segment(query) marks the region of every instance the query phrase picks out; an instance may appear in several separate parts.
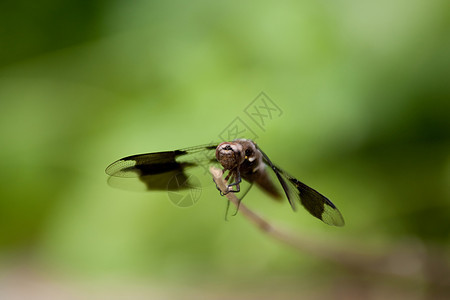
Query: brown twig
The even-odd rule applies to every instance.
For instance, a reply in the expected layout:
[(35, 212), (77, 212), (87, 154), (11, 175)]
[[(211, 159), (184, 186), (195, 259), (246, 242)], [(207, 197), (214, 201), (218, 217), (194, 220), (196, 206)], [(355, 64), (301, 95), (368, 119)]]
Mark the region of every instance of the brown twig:
[[(421, 254), (411, 250), (406, 256), (411, 261), (405, 261), (405, 252), (403, 248), (399, 255), (398, 247), (393, 247), (380, 253), (376, 254), (369, 250), (365, 251), (361, 251), (361, 246), (355, 247), (346, 247), (338, 248), (335, 246), (331, 246), (329, 242), (321, 242), (316, 239), (312, 239), (305, 236), (295, 235), (276, 227), (243, 204), (239, 204), (239, 200), (234, 193), (226, 194), (227, 199), (237, 207), (239, 206), (239, 212), (253, 224), (259, 228), (262, 232), (275, 239), (283, 243), (292, 247), (299, 252), (306, 253), (335, 263), (350, 269), (373, 273), (381, 275), (416, 281), (423, 281), (423, 275), (420, 267), (415, 270), (405, 270), (404, 266), (412, 262), (416, 264), (423, 263), (424, 259)], [(223, 172), (215, 167), (211, 167), (210, 171), (217, 186), (222, 192), (227, 191), (227, 184), (222, 176)], [(447, 281), (433, 283), (447, 286)], [(398, 262), (399, 258), (403, 260), (399, 266)]]

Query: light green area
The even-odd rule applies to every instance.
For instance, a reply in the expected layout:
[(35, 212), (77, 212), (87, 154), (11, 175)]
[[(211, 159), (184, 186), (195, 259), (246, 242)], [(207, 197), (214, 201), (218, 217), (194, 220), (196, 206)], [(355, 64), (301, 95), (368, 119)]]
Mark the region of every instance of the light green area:
[[(208, 280), (233, 284), (243, 280), (255, 283), (265, 278), (323, 278), (340, 274), (323, 262), (301, 255), (265, 237), (239, 215), (224, 222), (225, 204), (208, 176), (201, 178), (205, 188), (199, 202), (189, 209), (173, 206), (165, 192), (134, 193), (113, 189), (107, 185), (104, 170), (109, 163), (128, 155), (181, 148), (217, 141), (220, 133), (238, 116), (260, 136), (256, 141), (275, 163), (331, 199), (343, 215), (347, 225), (341, 228), (328, 226), (312, 217), (302, 207), (294, 214), (287, 202), (275, 203), (254, 187), (244, 200), (247, 205), (274, 222), (319, 240), (352, 241), (356, 245), (385, 245), (404, 240), (412, 240), (447, 251), (450, 246), (448, 231), (450, 227), (450, 13), (448, 1), (342, 1), (237, 2), (175, 1), (114, 1), (64, 2), (48, 1), (40, 7), (16, 6), (0, 10), (0, 109), (0, 265), (8, 265), (24, 252), (44, 268), (90, 277), (147, 276), (175, 282)], [(243, 111), (262, 90), (283, 110), (282, 115), (268, 122), (262, 131)]]

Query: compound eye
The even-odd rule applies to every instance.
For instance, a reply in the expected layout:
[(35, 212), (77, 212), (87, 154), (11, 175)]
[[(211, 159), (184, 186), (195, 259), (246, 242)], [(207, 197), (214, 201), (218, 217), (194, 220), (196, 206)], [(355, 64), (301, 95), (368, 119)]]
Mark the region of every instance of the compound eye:
[(252, 155), (253, 153), (254, 152), (250, 149), (246, 149), (245, 152), (245, 156), (248, 157)]

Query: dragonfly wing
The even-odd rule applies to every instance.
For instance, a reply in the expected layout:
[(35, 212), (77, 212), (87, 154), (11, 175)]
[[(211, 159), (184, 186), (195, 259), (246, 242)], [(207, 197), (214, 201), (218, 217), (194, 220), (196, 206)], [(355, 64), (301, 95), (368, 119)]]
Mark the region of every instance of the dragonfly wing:
[(264, 152), (259, 149), (262, 153), (264, 162), (273, 170), (281, 184), (291, 206), (296, 211), (295, 202), (298, 200), (310, 214), (329, 225), (340, 226), (344, 226), (345, 222), (342, 215), (336, 206), (327, 198), (318, 192), (290, 175), (289, 174), (273, 164)]
[(142, 191), (143, 190), (170, 190), (173, 185), (168, 186), (172, 179), (181, 183), (178, 189), (190, 188), (189, 179), (189, 175), (185, 172), (188, 168), (201, 166), (206, 167), (215, 162), (214, 152), (217, 145), (210, 144), (207, 145), (177, 150), (134, 155), (120, 159), (108, 166), (105, 171), (109, 175), (108, 184), (121, 189)]

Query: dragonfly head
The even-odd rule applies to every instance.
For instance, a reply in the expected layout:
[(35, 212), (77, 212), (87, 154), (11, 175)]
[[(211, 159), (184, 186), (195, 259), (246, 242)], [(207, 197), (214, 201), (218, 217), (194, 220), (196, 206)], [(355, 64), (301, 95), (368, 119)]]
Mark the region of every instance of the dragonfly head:
[(237, 167), (243, 162), (245, 158), (243, 153), (243, 149), (241, 144), (232, 142), (222, 142), (216, 149), (216, 158), (220, 164), (224, 167), (225, 170), (229, 170), (233, 169)]

